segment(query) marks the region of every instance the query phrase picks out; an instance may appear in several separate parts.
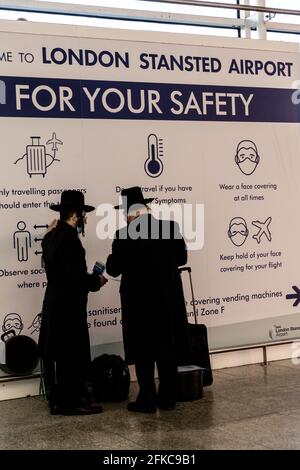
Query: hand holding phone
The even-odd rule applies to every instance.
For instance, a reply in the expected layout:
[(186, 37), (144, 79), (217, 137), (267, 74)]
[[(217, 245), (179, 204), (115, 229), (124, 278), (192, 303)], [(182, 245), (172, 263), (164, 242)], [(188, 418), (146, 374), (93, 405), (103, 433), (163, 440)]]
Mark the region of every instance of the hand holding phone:
[(96, 261), (94, 266), (93, 269), (93, 273), (94, 273), (98, 275), (102, 275), (105, 270), (105, 264), (101, 262), (97, 261)]

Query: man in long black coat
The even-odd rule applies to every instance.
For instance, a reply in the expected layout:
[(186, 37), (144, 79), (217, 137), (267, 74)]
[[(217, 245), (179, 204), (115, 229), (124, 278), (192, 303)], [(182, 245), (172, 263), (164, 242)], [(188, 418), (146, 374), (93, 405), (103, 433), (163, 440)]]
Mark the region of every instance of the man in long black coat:
[[(122, 199), (127, 199), (125, 205), (115, 207), (118, 209), (123, 208), (127, 211), (128, 226), (116, 232), (112, 247), (112, 251), (107, 260), (106, 269), (108, 274), (114, 277), (122, 275), (120, 290), (122, 310), (122, 323), (125, 358), (128, 364), (134, 364), (139, 385), (139, 393), (136, 401), (128, 404), (129, 411), (146, 412), (155, 412), (157, 405), (164, 409), (174, 409), (176, 401), (177, 358), (181, 356), (181, 351), (186, 352), (188, 335), (186, 311), (181, 280), (178, 268), (187, 262), (187, 254), (185, 242), (180, 234), (178, 225), (173, 222), (155, 219), (148, 211), (146, 204), (153, 199), (144, 199), (140, 188), (134, 187), (122, 191)], [(154, 379), (154, 367), (156, 361), (159, 377), (159, 386), (157, 395)], [(131, 217), (132, 209), (136, 208)]]
[(61, 204), (49, 207), (60, 212), (60, 219), (55, 227), (46, 234), (42, 242), (43, 256), (48, 283), (44, 298), (39, 343), (40, 353), (43, 360), (46, 390), (51, 413), (72, 414), (88, 414), (101, 411), (101, 407), (91, 407), (84, 403), (85, 385), (89, 378), (90, 356), (90, 345), (87, 321), (87, 300), (89, 291), (98, 291), (105, 282), (104, 278), (99, 276), (95, 273), (88, 274), (85, 258), (85, 251), (77, 234), (84, 228), (85, 212), (89, 212), (95, 208), (84, 204), (84, 195), (78, 191), (64, 191), (61, 197)]

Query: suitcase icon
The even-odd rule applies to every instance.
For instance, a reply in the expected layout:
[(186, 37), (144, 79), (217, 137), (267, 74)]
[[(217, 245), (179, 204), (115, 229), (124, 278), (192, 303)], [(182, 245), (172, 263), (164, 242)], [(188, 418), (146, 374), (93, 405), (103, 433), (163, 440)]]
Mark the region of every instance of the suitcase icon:
[(31, 137), (32, 141), (31, 145), (26, 146), (26, 154), (27, 168), (27, 172), (30, 177), (33, 175), (43, 175), (44, 178), (47, 171), (46, 156), (46, 148), (44, 145), (40, 145), (40, 137)]
[(52, 134), (52, 138), (46, 141), (46, 145), (52, 145), (52, 154), (47, 152), (46, 146), (40, 144), (40, 136), (31, 136), (32, 143), (26, 146), (26, 153), (21, 157), (17, 159), (14, 163), (15, 164), (24, 159), (26, 160), (27, 173), (31, 178), (33, 174), (34, 175), (42, 175), (44, 179), (47, 172), (48, 167), (50, 167), (55, 161), (59, 162), (60, 160), (55, 157), (58, 151), (58, 145), (63, 145), (62, 141), (56, 137), (56, 133), (54, 131)]

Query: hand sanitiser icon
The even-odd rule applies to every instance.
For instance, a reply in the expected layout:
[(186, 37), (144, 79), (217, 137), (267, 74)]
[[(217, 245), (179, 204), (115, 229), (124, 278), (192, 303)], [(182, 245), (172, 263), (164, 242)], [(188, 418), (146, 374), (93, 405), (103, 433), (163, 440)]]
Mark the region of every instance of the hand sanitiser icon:
[(160, 176), (163, 171), (163, 164), (161, 158), (163, 155), (163, 140), (158, 138), (156, 134), (150, 134), (148, 137), (148, 157), (145, 163), (145, 171), (149, 176), (154, 178)]

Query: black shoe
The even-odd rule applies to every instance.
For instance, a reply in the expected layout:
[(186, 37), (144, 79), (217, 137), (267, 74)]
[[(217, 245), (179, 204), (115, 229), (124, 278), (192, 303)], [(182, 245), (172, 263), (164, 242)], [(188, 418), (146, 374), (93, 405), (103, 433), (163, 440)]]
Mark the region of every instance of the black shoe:
[(103, 412), (103, 408), (99, 405), (87, 405), (83, 406), (77, 406), (79, 407), (61, 409), (59, 413), (66, 416), (83, 415), (87, 415), (98, 414)]
[(129, 402), (127, 407), (128, 411), (144, 413), (155, 413), (156, 411), (156, 406), (150, 405), (141, 404), (137, 402)]

